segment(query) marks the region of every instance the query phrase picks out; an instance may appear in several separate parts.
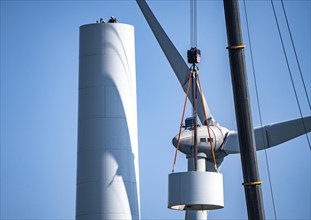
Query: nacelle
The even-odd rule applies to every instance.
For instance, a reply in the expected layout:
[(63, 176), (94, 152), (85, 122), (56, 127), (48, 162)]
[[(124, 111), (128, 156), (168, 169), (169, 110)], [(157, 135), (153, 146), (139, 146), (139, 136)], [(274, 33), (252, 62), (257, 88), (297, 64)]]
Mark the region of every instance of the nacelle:
[[(211, 138), (211, 139), (214, 150), (216, 152), (220, 149), (225, 139), (226, 135), (229, 131), (228, 129), (220, 126), (209, 126), (210, 135), (211, 137), (209, 137), (208, 130), (207, 126), (203, 125), (197, 127), (197, 145), (198, 153), (205, 153), (208, 158), (211, 158), (212, 152), (211, 154), (210, 139)], [(189, 156), (189, 155), (193, 155), (194, 141), (194, 129), (191, 127), (186, 127), (186, 129), (182, 131), (180, 137), (179, 150), (185, 154)], [(177, 147), (178, 138), (178, 134), (173, 138), (172, 142), (175, 147)]]

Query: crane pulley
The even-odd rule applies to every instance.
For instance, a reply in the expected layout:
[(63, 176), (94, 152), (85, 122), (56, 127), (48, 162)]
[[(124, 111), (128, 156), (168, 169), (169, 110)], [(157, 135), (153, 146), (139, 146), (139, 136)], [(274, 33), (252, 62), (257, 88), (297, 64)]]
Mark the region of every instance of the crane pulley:
[(201, 54), (200, 50), (195, 47), (192, 47), (191, 49), (187, 51), (187, 53), (188, 63), (194, 65), (201, 62), (200, 61)]

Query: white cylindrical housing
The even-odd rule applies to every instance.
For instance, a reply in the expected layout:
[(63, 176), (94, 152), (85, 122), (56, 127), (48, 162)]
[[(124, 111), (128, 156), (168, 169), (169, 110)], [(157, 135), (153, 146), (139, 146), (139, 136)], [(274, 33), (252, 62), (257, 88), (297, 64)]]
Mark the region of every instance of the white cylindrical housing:
[(173, 173), (169, 174), (168, 204), (168, 208), (179, 210), (210, 210), (219, 209), (224, 207), (223, 186), (223, 179), (221, 173), (211, 172), (203, 172), (191, 171), (189, 172), (185, 172)]
[(79, 98), (78, 131), (77, 184), (76, 207), (76, 219), (139, 219), (139, 188), (138, 165), (138, 147), (136, 93), (136, 80), (134, 34), (134, 27), (126, 24), (112, 23), (98, 23), (80, 26), (79, 76)]

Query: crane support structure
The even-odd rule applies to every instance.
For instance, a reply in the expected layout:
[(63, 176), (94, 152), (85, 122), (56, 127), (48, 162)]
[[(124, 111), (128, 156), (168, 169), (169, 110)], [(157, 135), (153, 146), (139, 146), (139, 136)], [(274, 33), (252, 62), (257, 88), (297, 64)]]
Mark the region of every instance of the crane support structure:
[(248, 87), (247, 81), (245, 61), (244, 48), (242, 37), (239, 11), (238, 0), (223, 0), (224, 6), (226, 24), (228, 45), (228, 49), (231, 73), (233, 91), (235, 106), (237, 125), (239, 137), (241, 159), (244, 181), (243, 185), (244, 187), (248, 214), (248, 218), (254, 220), (261, 219), (265, 219), (264, 210), (262, 199), (261, 183), (259, 179), (259, 173), (257, 164), (256, 149), (254, 136), (250, 106)]

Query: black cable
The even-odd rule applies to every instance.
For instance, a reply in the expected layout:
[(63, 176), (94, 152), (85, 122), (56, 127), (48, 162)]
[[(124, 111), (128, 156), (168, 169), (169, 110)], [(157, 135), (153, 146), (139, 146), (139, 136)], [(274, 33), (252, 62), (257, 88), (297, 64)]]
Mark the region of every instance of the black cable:
[[(293, 89), (296, 99), (296, 100), (299, 110), (302, 121), (303, 126), (305, 131), (306, 131), (307, 131), (304, 120), (303, 119), (302, 111), (300, 105), (298, 97), (294, 83), (291, 71), (289, 64), (289, 63), (286, 52), (283, 40), (280, 29), (274, 5), (273, 0), (271, 0), (272, 7), (273, 9), (274, 15), (276, 22), (278, 31), (282, 46), (283, 51), (287, 65), (288, 70), (290, 77)], [(311, 152), (311, 146), (309, 138), (307, 132), (305, 132), (306, 134), (307, 141), (309, 146)]]
[[(257, 105), (259, 113), (260, 123), (262, 129), (263, 127), (262, 116), (261, 111), (259, 97), (258, 89), (257, 84), (257, 80), (255, 70), (254, 61), (253, 57), (252, 46), (250, 36), (249, 25), (246, 7), (246, 1), (244, 0), (244, 8), (246, 20), (246, 24), (248, 37), (249, 47), (250, 45), (250, 53), (252, 66), (252, 70), (254, 79), (256, 95)], [(266, 150), (266, 146), (264, 146), (264, 148), (266, 163), (267, 170), (269, 182), (271, 197), (273, 206), (274, 216), (276, 220), (277, 218), (275, 204), (272, 186), (270, 171), (269, 165), (267, 152)], [(263, 143), (265, 143), (264, 141), (264, 137), (263, 130), (262, 131), (262, 135)]]
[(299, 71), (303, 85), (304, 89), (307, 99), (309, 106), (310, 110), (311, 108), (311, 106), (309, 98), (306, 87), (305, 82), (303, 77), (302, 72), (298, 58), (298, 57), (294, 43), (292, 35), (289, 24), (287, 17), (287, 16), (284, 5), (283, 0), (281, 0), (282, 6), (282, 7), (286, 21), (287, 26), (289, 33), (291, 41), (295, 56), (296, 60), (299, 70)]

